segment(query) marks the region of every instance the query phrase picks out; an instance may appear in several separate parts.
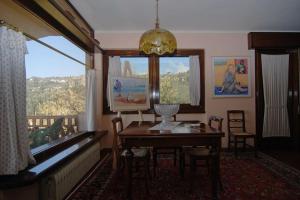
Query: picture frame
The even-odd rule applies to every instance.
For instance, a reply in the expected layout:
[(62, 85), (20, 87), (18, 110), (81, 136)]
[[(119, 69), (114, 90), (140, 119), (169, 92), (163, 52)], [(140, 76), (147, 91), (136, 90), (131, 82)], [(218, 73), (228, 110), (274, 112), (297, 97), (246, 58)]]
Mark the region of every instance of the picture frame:
[(140, 111), (149, 109), (150, 107), (149, 92), (148, 79), (129, 77), (111, 77), (110, 79), (109, 90), (109, 98), (112, 112), (113, 111)]
[(213, 80), (212, 87), (213, 97), (251, 97), (251, 86), (250, 75), (251, 73), (250, 68), (249, 57), (235, 56), (225, 57), (227, 56), (217, 56), (212, 58), (212, 82)]

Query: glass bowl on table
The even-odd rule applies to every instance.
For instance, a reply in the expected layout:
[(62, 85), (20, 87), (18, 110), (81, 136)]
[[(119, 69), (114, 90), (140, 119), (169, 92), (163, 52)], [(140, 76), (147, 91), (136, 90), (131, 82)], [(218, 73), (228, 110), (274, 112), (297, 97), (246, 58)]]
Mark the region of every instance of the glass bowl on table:
[(169, 127), (173, 126), (172, 121), (173, 116), (177, 114), (179, 110), (179, 104), (154, 104), (154, 108), (155, 112), (159, 115), (161, 115), (162, 121), (160, 124), (161, 127)]

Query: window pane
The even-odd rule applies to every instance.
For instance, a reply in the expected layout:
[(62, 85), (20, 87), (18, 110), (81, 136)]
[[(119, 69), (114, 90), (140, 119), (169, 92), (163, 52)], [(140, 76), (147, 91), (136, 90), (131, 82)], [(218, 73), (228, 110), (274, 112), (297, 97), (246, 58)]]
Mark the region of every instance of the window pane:
[[(28, 54), (26, 56), (26, 77), (27, 95), (26, 99), (27, 103), (27, 112), (29, 128), (31, 149), (47, 143), (60, 137), (77, 132), (78, 126), (76, 118), (79, 113), (84, 112), (85, 108), (85, 66), (78, 63), (34, 41), (27, 41)], [(82, 59), (86, 53), (82, 51), (78, 51), (78, 47), (74, 46), (74, 54), (72, 55), (79, 54), (76, 58), (80, 59), (85, 63), (85, 59)], [(65, 120), (55, 123), (55, 122), (60, 116)], [(60, 128), (63, 123), (62, 129)]]
[(146, 57), (121, 57), (121, 62), (122, 74), (123, 76), (127, 76), (141, 78), (148, 78), (148, 58)]
[(188, 104), (190, 103), (189, 96), (189, 57), (163, 57), (159, 59), (160, 67), (160, 103), (169, 103)]
[(40, 38), (39, 40), (49, 45), (54, 47), (64, 53), (74, 58), (75, 58), (83, 63), (87, 62), (86, 61), (86, 53), (81, 49), (64, 37), (62, 36), (48, 36), (46, 37)]

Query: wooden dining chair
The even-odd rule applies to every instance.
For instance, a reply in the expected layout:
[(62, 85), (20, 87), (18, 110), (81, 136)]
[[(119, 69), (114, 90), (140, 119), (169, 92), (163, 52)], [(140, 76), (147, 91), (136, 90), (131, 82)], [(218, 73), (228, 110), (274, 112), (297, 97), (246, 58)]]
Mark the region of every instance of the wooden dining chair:
[[(113, 146), (112, 150), (113, 156), (113, 168), (116, 168), (120, 174), (120, 171), (124, 169), (127, 150), (122, 149), (122, 145), (119, 140), (119, 134), (123, 129), (123, 124), (122, 119), (121, 117), (117, 117), (113, 119), (112, 118), (113, 130), (113, 135), (114, 133), (113, 140)], [(148, 194), (149, 191), (148, 186), (148, 182), (150, 178), (150, 152), (148, 148), (132, 148), (133, 156), (133, 163), (135, 163), (136, 170), (137, 168), (138, 170), (141, 164), (144, 168), (144, 176), (138, 178), (141, 178), (145, 180), (145, 186)]]
[[(183, 149), (180, 147), (154, 147), (152, 152), (153, 154), (153, 173), (154, 177), (156, 175), (157, 159), (158, 155), (172, 155), (173, 157), (173, 165), (176, 166), (177, 161), (177, 157), (178, 153)], [(161, 116), (155, 113), (154, 117), (154, 121), (157, 122)], [(173, 115), (173, 121), (176, 121), (176, 115)]]
[(227, 112), (227, 116), (228, 122), (227, 120), (228, 130), (228, 151), (230, 151), (232, 142), (234, 145), (234, 151), (235, 157), (237, 157), (238, 149), (238, 144), (243, 144), (243, 149), (245, 152), (246, 146), (250, 146), (251, 145), (247, 145), (246, 140), (250, 138), (251, 140), (252, 138), (254, 144), (252, 148), (254, 149), (254, 154), (256, 158), (257, 156), (256, 138), (254, 133), (250, 133), (246, 131), (245, 122), (245, 114), (243, 110), (228, 110)]
[[(190, 178), (191, 184), (190, 186), (192, 190), (193, 188), (193, 184), (195, 176), (197, 165), (197, 161), (200, 160), (204, 160), (208, 169), (208, 173), (210, 174), (211, 162), (214, 157), (215, 156), (219, 156), (212, 152), (211, 151), (211, 147), (202, 146), (200, 147), (193, 147), (184, 151), (188, 154), (190, 161), (190, 173), (191, 177)], [(218, 116), (210, 116), (209, 119), (208, 124), (211, 128), (216, 129), (221, 132), (222, 130), (222, 126), (223, 118)], [(220, 187), (222, 190), (222, 184), (220, 176), (220, 170), (218, 173), (218, 178)], [(221, 148), (221, 146), (218, 147)]]

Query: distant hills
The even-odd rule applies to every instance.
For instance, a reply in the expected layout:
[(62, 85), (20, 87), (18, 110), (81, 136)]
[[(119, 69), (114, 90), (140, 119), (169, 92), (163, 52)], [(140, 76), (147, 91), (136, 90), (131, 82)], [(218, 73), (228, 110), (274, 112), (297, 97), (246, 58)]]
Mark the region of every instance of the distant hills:
[[(85, 74), (80, 76), (58, 77), (31, 77), (26, 80), (27, 94), (27, 115), (47, 116), (48, 115), (76, 115), (81, 112), (84, 112), (85, 108)], [(189, 103), (189, 71), (185, 72), (180, 72), (175, 74), (169, 73), (165, 74), (160, 77), (160, 103)], [(140, 75), (139, 78), (146, 78), (146, 75)]]
[(84, 111), (85, 105), (85, 74), (80, 76), (60, 77), (31, 77), (26, 80), (27, 102), (27, 115), (74, 115)]

